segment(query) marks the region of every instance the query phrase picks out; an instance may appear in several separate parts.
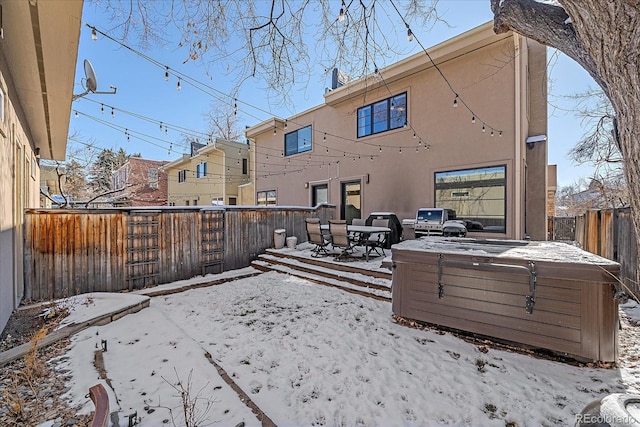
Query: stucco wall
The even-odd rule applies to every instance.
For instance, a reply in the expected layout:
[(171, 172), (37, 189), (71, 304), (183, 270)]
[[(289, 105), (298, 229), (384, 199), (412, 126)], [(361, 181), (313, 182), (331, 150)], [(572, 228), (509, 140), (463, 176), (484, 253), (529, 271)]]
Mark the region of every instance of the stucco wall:
[[(311, 205), (311, 190), (314, 184), (326, 183), (329, 188), (329, 203), (341, 206), (341, 184), (352, 180), (361, 182), (362, 211), (365, 218), (371, 211), (392, 211), (402, 218), (414, 218), (417, 208), (434, 205), (434, 174), (438, 172), (490, 166), (507, 165), (506, 203), (507, 207), (506, 232), (491, 237), (523, 238), (524, 234), (523, 160), (521, 132), (530, 127), (519, 122), (529, 119), (517, 114), (516, 72), (526, 81), (526, 69), (518, 68), (514, 42), (519, 36), (501, 36), (490, 35), (481, 43), (475, 35), (467, 48), (459, 40), (460, 49), (438, 62), (439, 68), (460, 96), (477, 115), (474, 125), (471, 112), (463, 106), (453, 107), (454, 95), (441, 75), (425, 57), (415, 60), (423, 64), (406, 65), (398, 76), (386, 78), (384, 84), (373, 79), (360, 91), (344, 87), (337, 90), (347, 92), (343, 96), (329, 95), (330, 102), (288, 119), (284, 130), (284, 121), (275, 121), (276, 135), (273, 126), (253, 127), (248, 135), (256, 141), (256, 191), (277, 190), (277, 205)], [(362, 138), (356, 136), (357, 108), (404, 92), (408, 93), (408, 121), (420, 138), (414, 138), (410, 126)], [(312, 151), (290, 156), (281, 156), (285, 134), (308, 125), (314, 127)], [(546, 133), (546, 107), (544, 111), (534, 109), (528, 114), (544, 114), (544, 121), (534, 130)], [(486, 132), (481, 131), (484, 120)], [(494, 136), (489, 132), (495, 128)], [(541, 96), (535, 102), (542, 102)]]
[(30, 136), (22, 125), (24, 118), (3, 53), (0, 50), (0, 88), (4, 95), (4, 116), (0, 121), (0, 162), (3, 166), (0, 170), (0, 331), (4, 328), (14, 308), (19, 304), (23, 294), (22, 226), (23, 222), (23, 209), (29, 207), (39, 207), (39, 166), (33, 150)]

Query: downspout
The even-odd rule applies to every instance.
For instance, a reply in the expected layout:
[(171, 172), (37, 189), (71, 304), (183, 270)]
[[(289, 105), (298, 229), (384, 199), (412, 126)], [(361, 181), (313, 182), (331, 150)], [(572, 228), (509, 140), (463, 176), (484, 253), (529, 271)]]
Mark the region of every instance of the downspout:
[(515, 61), (514, 74), (515, 85), (514, 98), (515, 113), (514, 116), (514, 145), (514, 177), (513, 181), (514, 185), (512, 200), (509, 204), (514, 207), (514, 212), (511, 229), (513, 238), (520, 238), (519, 233), (522, 228), (523, 214), (522, 207), (524, 198), (526, 204), (526, 196), (522, 194), (524, 190), (521, 185), (523, 181), (522, 176), (524, 167), (523, 163), (521, 145), (522, 147), (521, 110), (521, 100), (522, 93), (521, 86), (522, 82), (521, 75), (521, 57), (520, 53), (521, 47), (521, 36), (513, 32)]

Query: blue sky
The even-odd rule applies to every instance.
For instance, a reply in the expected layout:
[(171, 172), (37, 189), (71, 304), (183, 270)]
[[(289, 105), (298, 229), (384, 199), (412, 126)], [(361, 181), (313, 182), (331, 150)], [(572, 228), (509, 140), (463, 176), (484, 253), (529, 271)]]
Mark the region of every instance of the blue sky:
[[(188, 54), (186, 49), (178, 47), (177, 40), (164, 46), (142, 51), (136, 45), (135, 40), (127, 41), (128, 45), (144, 53), (151, 61), (145, 59), (101, 35), (94, 42), (89, 27), (82, 25), (74, 93), (83, 93), (84, 60), (88, 59), (95, 69), (99, 91), (110, 91), (110, 84), (118, 88), (115, 95), (92, 94), (74, 101), (72, 108), (79, 115), (71, 114), (70, 135), (75, 134), (77, 140), (93, 142), (97, 148), (123, 148), (129, 153), (140, 153), (145, 158), (160, 160), (174, 160), (187, 150), (182, 144), (182, 132), (200, 133), (204, 140), (207, 130), (205, 115), (216, 102), (238, 103), (238, 116), (240, 127), (251, 126), (274, 115), (284, 118), (322, 103), (324, 90), (330, 85), (330, 78), (318, 64), (314, 74), (289, 90), (293, 105), (281, 106), (278, 99), (268, 99), (264, 82), (251, 80), (245, 81), (236, 97), (237, 101), (223, 95), (231, 93), (232, 85), (229, 77), (225, 76), (229, 64), (219, 63), (206, 67), (199, 61), (183, 63)], [(593, 174), (593, 167), (575, 165), (567, 157), (568, 152), (584, 133), (581, 122), (571, 113), (572, 101), (562, 98), (597, 86), (584, 70), (564, 55), (556, 56), (549, 50), (549, 77), (553, 82), (549, 98), (549, 164), (558, 164), (558, 185), (563, 187)], [(412, 24), (412, 31), (424, 46), (429, 47), (493, 19), (488, 0), (441, 0), (437, 11), (450, 26), (439, 23), (429, 30)], [(85, 3), (83, 21), (105, 33), (114, 35), (113, 26), (101, 10), (89, 3)], [(395, 60), (400, 60), (418, 51), (417, 43), (407, 43), (404, 28), (398, 29), (398, 44), (402, 50)], [(207, 85), (204, 90), (191, 86), (188, 81), (181, 79), (181, 91), (177, 90), (177, 80), (174, 70)], [(165, 65), (171, 70), (169, 81), (165, 81)], [(336, 14), (340, 7), (340, 2), (335, 1)], [(170, 125), (160, 127), (159, 122)]]

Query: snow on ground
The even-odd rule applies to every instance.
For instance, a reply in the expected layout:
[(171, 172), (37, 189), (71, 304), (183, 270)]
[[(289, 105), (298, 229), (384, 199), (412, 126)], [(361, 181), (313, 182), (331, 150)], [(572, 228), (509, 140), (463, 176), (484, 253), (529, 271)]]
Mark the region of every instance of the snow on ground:
[[(621, 334), (621, 368), (603, 369), (580, 367), (495, 349), (479, 347), (448, 334), (432, 330), (419, 330), (397, 325), (391, 317), (391, 304), (352, 294), (275, 272), (216, 285), (152, 299), (150, 307), (103, 326), (89, 328), (73, 337), (71, 348), (58, 368), (74, 373), (67, 396), (74, 404), (82, 404), (84, 413), (93, 411), (93, 405), (86, 397), (89, 387), (100, 381), (93, 365), (94, 353), (106, 339), (109, 350), (103, 354), (106, 372), (116, 393), (110, 405), (120, 411), (120, 425), (126, 425), (126, 416), (136, 411), (143, 426), (157, 426), (172, 418), (167, 408), (172, 408), (175, 425), (182, 425), (180, 397), (175, 384), (191, 385), (191, 396), (199, 395), (198, 410), (211, 403), (204, 425), (234, 426), (244, 420), (246, 426), (261, 425), (203, 355), (206, 351), (278, 426), (430, 426), (434, 425), (503, 426), (541, 426), (574, 425), (576, 415), (587, 403), (613, 392), (640, 392), (638, 328), (628, 327)], [(640, 319), (640, 309), (631, 301), (622, 308)], [(91, 310), (84, 305), (77, 305), (75, 310)]]

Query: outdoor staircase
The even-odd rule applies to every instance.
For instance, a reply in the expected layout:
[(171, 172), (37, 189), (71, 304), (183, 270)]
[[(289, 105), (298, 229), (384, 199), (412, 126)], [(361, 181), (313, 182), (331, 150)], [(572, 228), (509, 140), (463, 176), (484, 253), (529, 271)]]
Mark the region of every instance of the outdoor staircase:
[(346, 262), (334, 261), (333, 257), (324, 257), (312, 258), (300, 255), (292, 251), (286, 252), (271, 249), (267, 249), (265, 254), (261, 255), (251, 264), (253, 268), (263, 271), (274, 271), (305, 279), (312, 282), (328, 286), (336, 287), (348, 292), (362, 295), (379, 300), (391, 301), (391, 284), (392, 274), (390, 269), (384, 268), (373, 268), (374, 262), (371, 269), (354, 266)]

